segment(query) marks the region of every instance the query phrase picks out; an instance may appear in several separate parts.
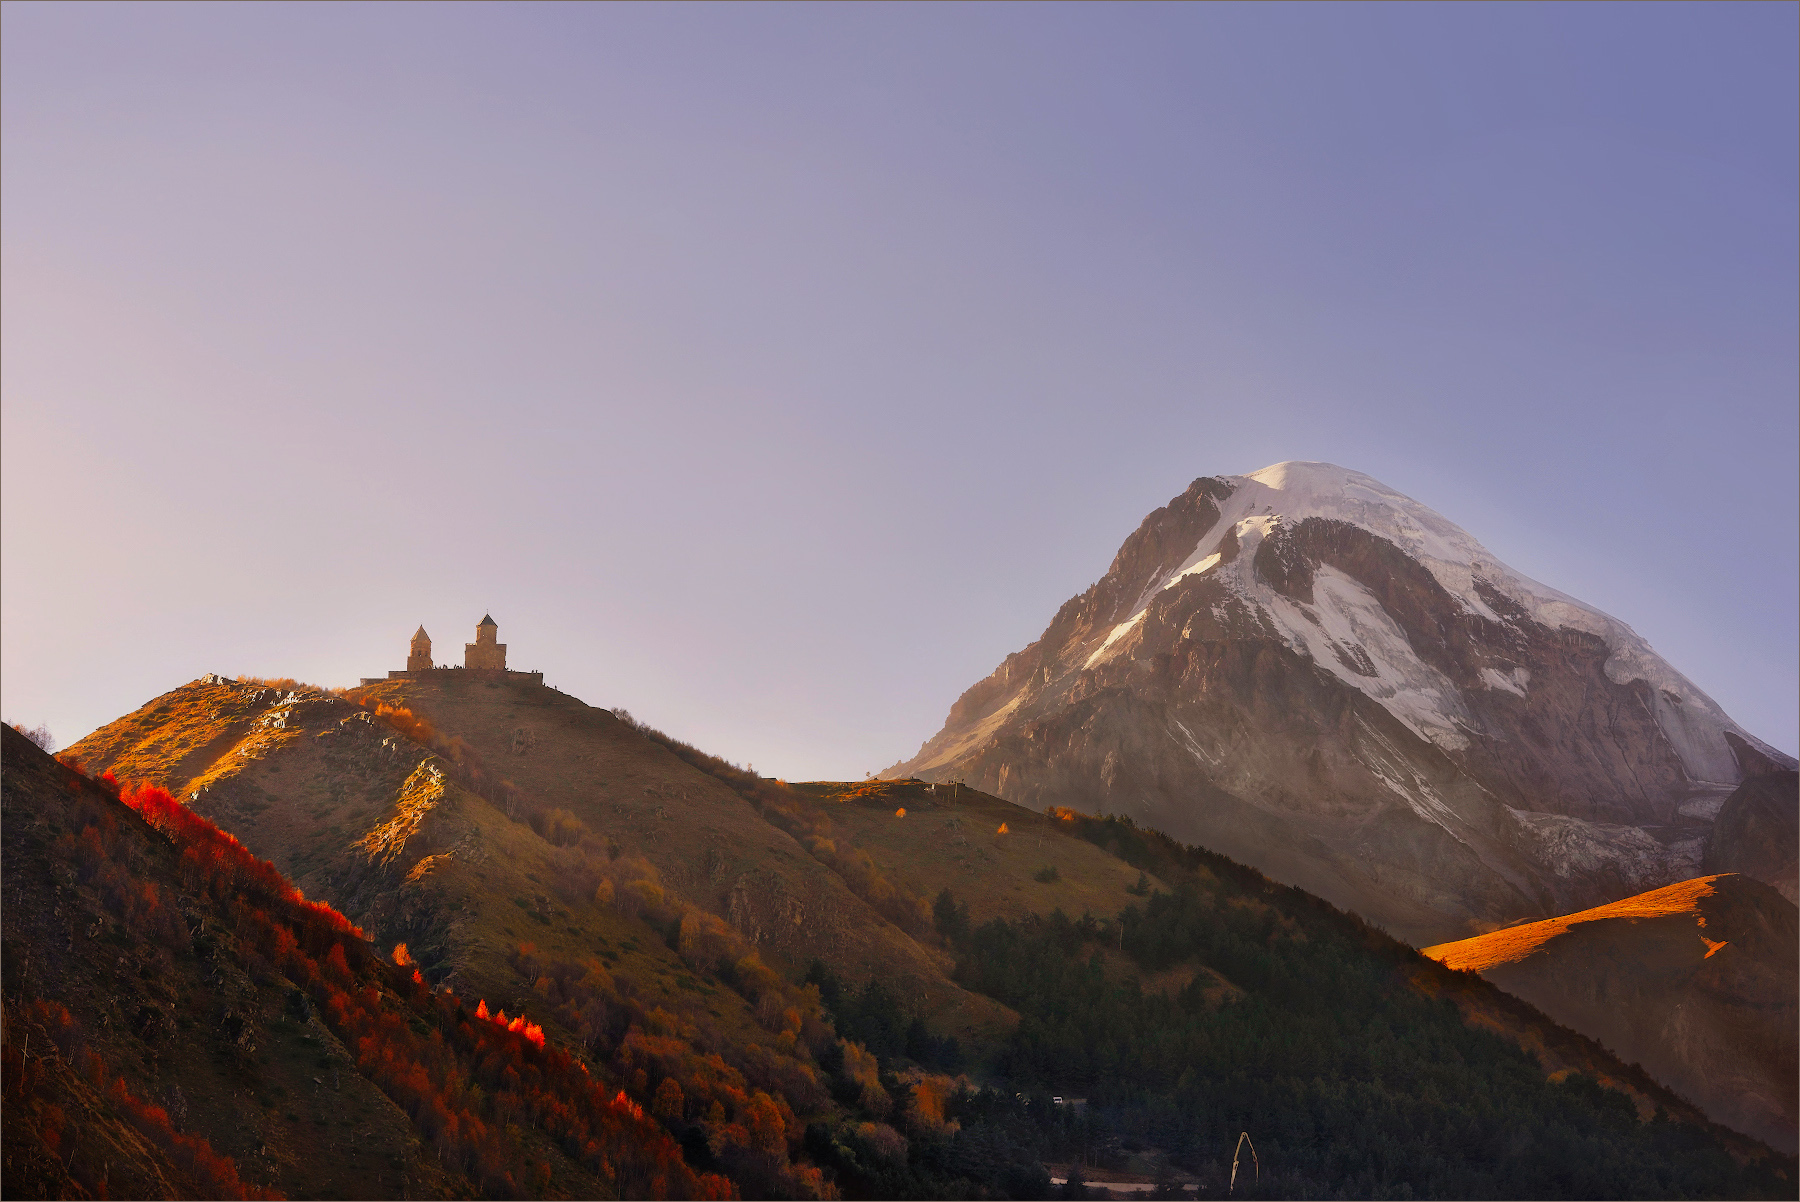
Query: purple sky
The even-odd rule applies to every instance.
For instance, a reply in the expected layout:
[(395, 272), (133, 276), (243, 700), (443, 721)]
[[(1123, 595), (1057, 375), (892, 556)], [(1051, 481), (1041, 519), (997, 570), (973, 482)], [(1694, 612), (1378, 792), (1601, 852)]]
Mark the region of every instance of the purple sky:
[(516, 666), (769, 774), (855, 778), (913, 753), (961, 691), (1040, 633), (1059, 604), (1101, 575), (1124, 536), (1195, 477), (1318, 458), (1366, 472), (1459, 522), (1513, 567), (1623, 618), (1756, 735), (1797, 751), (1797, 6), (1123, 6), (13, 5), (0, 16), (4, 327), (0, 682), (7, 719), (48, 725), (63, 744), (202, 672), (281, 674), (337, 685), (399, 666), (421, 621), (450, 661), (490, 610)]

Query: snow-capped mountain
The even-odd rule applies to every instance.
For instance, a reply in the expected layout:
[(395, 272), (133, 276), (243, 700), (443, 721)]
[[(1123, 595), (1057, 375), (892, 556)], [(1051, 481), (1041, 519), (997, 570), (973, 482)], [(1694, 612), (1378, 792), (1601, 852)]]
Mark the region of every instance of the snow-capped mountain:
[(941, 732), (889, 775), (956, 778), (1034, 807), (1104, 808), (1225, 852), (1360, 912), (1411, 938), (1433, 941), (1613, 899), (1698, 874), (1713, 817), (1741, 779), (1794, 762), (1747, 733), (1622, 622), (1507, 567), (1454, 523), (1365, 475), (1328, 464), (1287, 462), (1244, 476), (1202, 478), (1141, 524), (1100, 582), (1062, 607), (1043, 636), (962, 696)]

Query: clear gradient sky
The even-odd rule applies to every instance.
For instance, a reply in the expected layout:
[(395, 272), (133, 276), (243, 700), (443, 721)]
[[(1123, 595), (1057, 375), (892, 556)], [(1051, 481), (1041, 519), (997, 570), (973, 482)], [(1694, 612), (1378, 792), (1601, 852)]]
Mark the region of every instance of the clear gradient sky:
[(1515, 568), (1625, 619), (1751, 731), (1797, 751), (1797, 7), (1793, 4), (1250, 6), (8, 4), (0, 12), (0, 231), (3, 235), (1, 698), (8, 720), (47, 723), (61, 743), (212, 670), (345, 684), (398, 667), (420, 622), (450, 662), (490, 611), (517, 667), (771, 775), (855, 778), (913, 753), (961, 691), (1039, 634), (1059, 605), (1100, 576), (1127, 533), (1194, 478), (1313, 458), (1365, 471), (1460, 523)]

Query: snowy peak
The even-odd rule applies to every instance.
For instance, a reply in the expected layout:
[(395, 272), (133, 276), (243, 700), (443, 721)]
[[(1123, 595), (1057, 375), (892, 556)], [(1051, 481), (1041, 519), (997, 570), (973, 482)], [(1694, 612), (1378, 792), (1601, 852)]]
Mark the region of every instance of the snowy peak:
[(1243, 475), (1200, 478), (1126, 537), (1104, 578), (1060, 608), (1039, 640), (1015, 653), (957, 700), (943, 729), (889, 775), (958, 778), (1026, 805), (1110, 809), (1234, 855), (1407, 931), (1433, 932), (1440, 924), (1510, 922), (1554, 903), (1588, 905), (1695, 875), (1716, 813), (1750, 762), (1789, 766), (1792, 760), (1750, 736), (1623, 622), (1510, 568), (1453, 521), (1367, 475), (1327, 463), (1285, 462)]
[(1327, 463), (1283, 462), (1243, 476), (1226, 477), (1245, 508), (1279, 516), (1292, 526), (1309, 518), (1346, 522), (1383, 538), (1428, 569), (1443, 588), (1477, 614), (1498, 619), (1483, 602), (1473, 584), (1477, 579), (1510, 585), (1530, 597), (1546, 602), (1566, 604), (1609, 622), (1613, 620), (1570, 597), (1508, 569), (1472, 536), (1428, 507), (1366, 475)]
[[(1303, 600), (1273, 586), (1265, 570), (1273, 557), (1260, 553), (1267, 540), (1298, 534), (1306, 522), (1343, 523), (1381, 539), (1426, 570), (1464, 615), (1501, 626), (1522, 621), (1554, 631), (1569, 630), (1599, 638), (1606, 648), (1605, 673), (1616, 685), (1642, 680), (1654, 690), (1656, 717), (1691, 780), (1732, 785), (1742, 776), (1736, 756), (1723, 735), (1728, 729), (1766, 752), (1768, 748), (1743, 731), (1703, 692), (1654, 652), (1627, 624), (1506, 566), (1471, 535), (1433, 510), (1368, 475), (1327, 463), (1289, 460), (1240, 476), (1223, 476), (1218, 518), (1179, 565), (1146, 584), (1132, 613), (1106, 632), (1085, 666), (1092, 667), (1125, 649), (1125, 640), (1157, 595), (1190, 579), (1216, 573), (1222, 586), (1272, 619), (1286, 644), (1382, 705), (1415, 734), (1451, 752), (1466, 747), (1470, 718), (1453, 682), (1417, 648), (1369, 586), (1340, 570), (1309, 572), (1314, 595)], [(1530, 669), (1502, 657), (1469, 665), (1469, 686), (1526, 695)]]

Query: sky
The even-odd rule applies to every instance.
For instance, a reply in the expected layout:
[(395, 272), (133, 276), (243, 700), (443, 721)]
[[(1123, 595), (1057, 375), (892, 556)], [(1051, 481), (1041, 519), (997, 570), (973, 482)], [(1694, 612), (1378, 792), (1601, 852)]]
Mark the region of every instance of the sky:
[(1039, 635), (1061, 603), (1103, 575), (1124, 537), (1195, 478), (1310, 458), (1366, 472), (1461, 524), (1512, 567), (1623, 619), (1758, 737), (1797, 752), (1800, 163), (1797, 5), (137, 5), (6, 3), (0, 29), (0, 706), (63, 744), (208, 671), (344, 684), (400, 666), (420, 623), (449, 663), (490, 612), (514, 666), (770, 776), (855, 779), (912, 755), (962, 691)]

